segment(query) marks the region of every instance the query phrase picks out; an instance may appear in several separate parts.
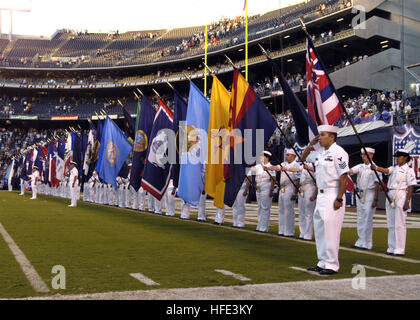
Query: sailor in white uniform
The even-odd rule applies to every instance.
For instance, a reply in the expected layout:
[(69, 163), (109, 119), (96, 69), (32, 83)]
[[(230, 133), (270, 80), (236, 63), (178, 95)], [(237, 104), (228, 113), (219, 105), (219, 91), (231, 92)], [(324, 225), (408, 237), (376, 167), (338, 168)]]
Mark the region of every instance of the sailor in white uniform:
[(185, 220), (191, 219), (190, 218), (191, 206), (190, 204), (185, 202), (185, 201), (181, 199), (181, 212), (180, 219)]
[(299, 238), (302, 240), (311, 241), (313, 238), (313, 216), (315, 208), (317, 195), (317, 188), (315, 183), (308, 171), (309, 170), (314, 177), (314, 168), (313, 163), (307, 162), (300, 167), (301, 175), (300, 181), (299, 185), (300, 185), (298, 202), (299, 204), (299, 226), (300, 234)]
[(235, 200), (234, 204), (232, 208), (233, 218), (233, 227), (236, 228), (244, 228), (245, 226), (246, 203), (247, 195), (246, 188), (247, 184), (246, 181), (248, 180), (244, 180), (243, 184), (242, 184), (240, 189)]
[(216, 214), (214, 224), (219, 225), (223, 225), (225, 216), (225, 206), (222, 207), (224, 208), (216, 208)]
[(78, 170), (76, 166), (76, 163), (72, 161), (71, 163), (70, 161), (70, 169), (69, 186), (71, 198), (71, 203), (68, 207), (76, 207), (77, 205), (77, 193), (79, 186), (78, 176), (79, 174)]
[[(309, 271), (316, 271), (323, 275), (331, 275), (339, 272), (339, 253), (341, 229), (343, 224), (346, 204), (343, 197), (346, 191), (349, 168), (349, 157), (346, 151), (341, 147), (336, 144), (336, 141), (339, 127), (325, 125), (318, 128), (320, 135), (311, 141), (309, 146), (305, 150), (302, 156), (302, 160), (315, 163), (315, 170), (318, 189), (318, 193), (316, 205), (314, 213), (314, 227), (318, 261), (317, 266), (308, 268)], [(321, 149), (311, 153), (312, 146), (316, 145), (319, 142)]]
[(200, 200), (198, 206), (198, 214), (197, 221), (200, 222), (205, 222), (206, 220), (206, 203), (207, 195), (204, 190), (200, 196)]
[(296, 161), (296, 154), (293, 149), (287, 149), (285, 153), (287, 160), (278, 166), (271, 167), (270, 170), (281, 172), (280, 179), (279, 206), (278, 217), (279, 229), (278, 236), (293, 237), (295, 232), (295, 213), (294, 209), (297, 198), (298, 190), (294, 185), (298, 186), (300, 177), (300, 171), (288, 172), (289, 169), (296, 169), (300, 168), (299, 164)]
[(393, 202), (386, 201), (386, 207), (388, 230), (388, 248), (385, 254), (396, 256), (405, 256), (407, 231), (406, 223), (407, 213), (410, 208), (414, 187), (417, 183), (415, 173), (413, 169), (408, 166), (411, 159), (408, 151), (404, 149), (400, 149), (395, 154), (397, 165), (393, 167), (383, 168), (372, 166), (373, 169), (390, 176), (388, 182), (389, 196)]
[(173, 180), (171, 179), (169, 182), (168, 188), (167, 188), (164, 199), (165, 203), (165, 212), (166, 216), (171, 216), (171, 217), (175, 216), (175, 201), (176, 189), (173, 184)]
[(99, 181), (98, 179), (98, 175), (96, 170), (94, 170), (92, 176), (89, 180), (90, 194), (90, 202), (98, 203), (97, 202), (97, 185)]
[(40, 178), (40, 174), (39, 170), (37, 166), (33, 166), (31, 178), (32, 194), (31, 200), (36, 199), (37, 199), (38, 187), (38, 185), (41, 179)]
[(139, 208), (137, 208), (141, 211), (145, 211), (146, 196), (146, 192), (141, 186), (140, 189), (138, 191), (138, 200)]
[(349, 174), (352, 175), (357, 174), (357, 186), (359, 190), (359, 196), (361, 197), (356, 199), (357, 209), (357, 227), (358, 239), (354, 246), (354, 248), (366, 250), (371, 250), (373, 246), (372, 236), (373, 228), (373, 217), (375, 213), (378, 200), (379, 188), (379, 182), (373, 170), (371, 170), (371, 166), (368, 157), (372, 160), (376, 150), (372, 148), (365, 148), (368, 153), (367, 156), (362, 148), (361, 153), (363, 163), (351, 168)]
[[(269, 231), (270, 216), (270, 212), (272, 203), (273, 193), (275, 182), (275, 171), (265, 171), (264, 168), (265, 167), (269, 168), (273, 166), (270, 162), (272, 155), (269, 151), (265, 151), (261, 159), (259, 164), (251, 168), (247, 176), (255, 175), (256, 185), (256, 193), (258, 205), (258, 223), (256, 231), (266, 233)], [(247, 196), (250, 185), (249, 180), (245, 180), (247, 184), (245, 193)]]

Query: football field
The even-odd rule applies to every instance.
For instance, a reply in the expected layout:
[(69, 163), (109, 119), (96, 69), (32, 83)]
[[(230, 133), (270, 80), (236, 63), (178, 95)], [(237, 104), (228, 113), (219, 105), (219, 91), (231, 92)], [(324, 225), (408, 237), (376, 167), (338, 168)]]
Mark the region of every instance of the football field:
[[(208, 223), (195, 222), (196, 215), (193, 209), (190, 221), (179, 220), (179, 203), (177, 203), (177, 217), (172, 218), (132, 210), (79, 202), (77, 208), (68, 208), (69, 200), (40, 195), (37, 200), (29, 200), (30, 194), (19, 197), (18, 193), (1, 191), (0, 198), (0, 298), (20, 298), (35, 297), (72, 298), (201, 299), (292, 298), (295, 291), (304, 292), (316, 298), (322, 287), (328, 296), (328, 289), (338, 286), (345, 298), (362, 298), (364, 293), (351, 287), (351, 279), (357, 275), (351, 271), (355, 265), (363, 265), (369, 281), (374, 278), (376, 289), (392, 298), (404, 298), (404, 290), (418, 292), (420, 283), (420, 248), (420, 218), (409, 217), (406, 257), (391, 257), (383, 254), (387, 247), (386, 217), (379, 212), (375, 218), (374, 241), (374, 251), (361, 251), (351, 248), (357, 239), (355, 224), (356, 216), (350, 212), (346, 216), (341, 238), (340, 263), (340, 274), (328, 277), (306, 272), (306, 267), (316, 265), (316, 243), (277, 237), (277, 207), (273, 207), (270, 233), (264, 234), (254, 232), (256, 220), (256, 204), (247, 205), (247, 227), (243, 230), (231, 228), (231, 211), (227, 209), (225, 225), (219, 227), (213, 224), (215, 210), (208, 201)], [(60, 284), (65, 284), (65, 289), (56, 287), (58, 276), (62, 276)], [(406, 289), (406, 282), (412, 287)]]

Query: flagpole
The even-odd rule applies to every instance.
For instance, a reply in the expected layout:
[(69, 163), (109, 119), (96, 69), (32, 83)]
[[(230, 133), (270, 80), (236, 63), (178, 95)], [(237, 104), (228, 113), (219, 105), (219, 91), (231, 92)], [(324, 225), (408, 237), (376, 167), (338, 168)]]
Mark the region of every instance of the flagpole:
[[(284, 137), (286, 141), (292, 148), (298, 157), (300, 161), (304, 164), (301, 157), (289, 140), (283, 130), (277, 124), (277, 127), (280, 131)], [(226, 55), (225, 56), (234, 69), (236, 69), (235, 65), (234, 64), (230, 58)], [(309, 169), (304, 168), (306, 169), (313, 180), (316, 185), (316, 181)], [(263, 46), (259, 45), (262, 50), (266, 55), (268, 58), (268, 55), (262, 47)], [(286, 174), (292, 182), (289, 175), (285, 172)], [(278, 160), (277, 156), (276, 159), (277, 160)], [(296, 185), (294, 186), (298, 189), (296, 186)]]
[(245, 21), (246, 19), (245, 26), (245, 76), (247, 83), (248, 81), (248, 2), (249, 1), (245, 0)]
[(207, 62), (208, 44), (208, 27), (206, 23), (205, 30), (205, 49), (204, 66), (205, 64), (204, 73), (204, 96), (207, 97), (207, 72), (206, 68)]
[[(372, 168), (374, 164), (372, 160), (368, 155), (368, 153), (364, 144), (355, 126), (353, 121), (347, 111), (342, 100), (340, 95), (336, 94), (342, 107), (342, 109), (347, 119), (350, 123), (354, 131), (365, 154), (366, 154), (371, 166), (371, 170), (373, 170), (380, 184), (382, 189), (384, 192), (386, 197), (391, 205), (391, 206), (395, 206), (395, 202), (391, 200), (391, 199), (384, 185), (382, 180), (379, 175), (377, 171)], [(299, 20), (301, 24), (303, 30), (307, 36), (308, 37), (308, 41), (310, 41), (310, 36), (308, 32), (305, 24), (301, 18)], [(336, 92), (337, 92), (327, 72), (325, 72), (325, 74), (332, 87), (332, 89)], [(326, 70), (324, 65), (320, 58), (318, 56), (318, 60), (324, 70)]]

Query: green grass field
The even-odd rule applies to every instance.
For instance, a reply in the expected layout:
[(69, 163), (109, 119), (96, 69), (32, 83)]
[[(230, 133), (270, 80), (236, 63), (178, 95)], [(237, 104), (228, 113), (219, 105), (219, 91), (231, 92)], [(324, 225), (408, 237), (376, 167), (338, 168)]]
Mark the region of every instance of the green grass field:
[[(68, 208), (69, 200), (39, 195), (37, 200), (29, 200), (30, 195), (20, 196), (16, 193), (0, 192), (0, 222), (23, 252), (50, 289), (50, 293), (40, 294), (33, 289), (4, 240), (0, 236), (0, 298), (14, 298), (57, 294), (76, 294), (162, 288), (191, 288), (196, 287), (272, 283), (312, 280), (350, 278), (353, 264), (360, 264), (395, 271), (397, 275), (418, 274), (420, 265), (403, 261), (341, 250), (340, 255), (341, 270), (339, 274), (332, 277), (322, 278), (307, 273), (291, 270), (291, 266), (305, 268), (316, 263), (316, 250), (312, 243), (299, 242), (262, 234), (215, 226), (210, 223), (198, 223), (133, 211), (79, 202), (77, 208)], [(407, 243), (407, 258), (420, 260), (420, 230), (409, 229)], [(66, 268), (66, 290), (51, 289), (52, 267), (60, 264)], [(374, 229), (374, 252), (383, 253), (386, 249), (387, 229)], [(350, 247), (355, 243), (356, 229), (343, 229), (341, 246)], [(159, 287), (150, 287), (131, 277), (129, 273), (141, 273), (159, 283)], [(245, 282), (217, 273), (214, 269), (224, 269), (243, 275), (253, 280)], [(368, 270), (367, 276), (385, 276), (383, 272)], [(276, 234), (276, 228), (272, 228), (271, 235)], [(249, 231), (255, 229), (249, 225)]]

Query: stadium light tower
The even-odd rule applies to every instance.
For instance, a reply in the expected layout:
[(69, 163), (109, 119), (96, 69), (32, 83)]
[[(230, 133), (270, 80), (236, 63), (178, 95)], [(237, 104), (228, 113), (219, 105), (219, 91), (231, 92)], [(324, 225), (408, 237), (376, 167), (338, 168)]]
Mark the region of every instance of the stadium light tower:
[(31, 10), (27, 8), (14, 8), (11, 7), (7, 8), (0, 8), (0, 34), (1, 32), (1, 27), (2, 21), (1, 16), (4, 11), (10, 12), (9, 13), (10, 17), (9, 32), (9, 38), (10, 42), (12, 40), (13, 24), (13, 13), (16, 12), (31, 12)]

